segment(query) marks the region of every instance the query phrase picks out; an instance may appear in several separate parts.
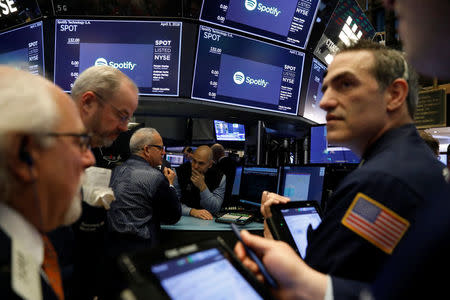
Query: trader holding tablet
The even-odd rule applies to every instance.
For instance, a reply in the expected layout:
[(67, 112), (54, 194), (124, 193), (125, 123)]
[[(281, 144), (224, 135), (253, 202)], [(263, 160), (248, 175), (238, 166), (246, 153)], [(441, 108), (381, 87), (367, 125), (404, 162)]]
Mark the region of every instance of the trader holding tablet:
[[(324, 80), (323, 89), (324, 95), (320, 103), (321, 108), (327, 111), (328, 142), (345, 146), (362, 157), (362, 162), (359, 167), (345, 178), (332, 197), (321, 224), (308, 237), (305, 262), (315, 270), (349, 279), (371, 282), (387, 259), (393, 253), (415, 218), (419, 205), (432, 200), (429, 196), (429, 190), (442, 191), (446, 185), (442, 175), (443, 165), (436, 160), (432, 152), (421, 139), (416, 130), (412, 120), (417, 100), (416, 84), (413, 72), (404, 59), (401, 53), (367, 41), (361, 41), (342, 50), (330, 65)], [(277, 272), (283, 281), (284, 273), (271, 255), (273, 248), (280, 247), (278, 243), (263, 242), (256, 239), (248, 239), (248, 235), (243, 234), (243, 240), (257, 248), (270, 272)], [(261, 210), (264, 216), (269, 217), (270, 204), (288, 202), (287, 198), (270, 193), (263, 195)], [(235, 250), (244, 261), (248, 261), (243, 254), (242, 247), (238, 245)], [(290, 282), (280, 283), (281, 287)], [(294, 268), (292, 263), (288, 269)], [(254, 265), (248, 264), (254, 269)]]

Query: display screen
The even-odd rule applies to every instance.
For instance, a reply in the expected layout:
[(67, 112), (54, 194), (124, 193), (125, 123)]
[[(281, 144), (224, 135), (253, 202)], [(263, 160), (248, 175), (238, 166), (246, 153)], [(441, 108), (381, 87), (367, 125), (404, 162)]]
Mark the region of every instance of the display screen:
[(326, 123), (326, 111), (320, 108), (319, 105), (321, 99), (323, 95), (322, 88), (323, 78), (327, 69), (327, 67), (318, 60), (313, 57), (311, 68), (308, 84), (307, 92), (304, 109), (302, 116), (319, 124), (323, 124)]
[(217, 0), (209, 1), (204, 0), (200, 17), (200, 20), (211, 23), (257, 35), (266, 38), (299, 47), (304, 49), (308, 40), (318, 5), (319, 0), (278, 1), (276, 0)]
[(235, 178), (233, 183), (232, 194), (234, 196), (238, 196), (239, 194), (241, 178), (242, 171), (242, 167), (241, 166), (237, 166), (236, 169)]
[(293, 201), (310, 200), (314, 200), (321, 204), (323, 184), (325, 173), (325, 167), (317, 166), (284, 166), (281, 171), (280, 180), (280, 186), (279, 191), (281, 195), (288, 197)]
[(166, 156), (166, 160), (170, 163), (172, 168), (177, 167), (182, 164), (183, 164), (184, 160), (184, 155), (180, 153), (181, 154), (173, 154), (167, 153)]
[(246, 203), (259, 206), (261, 202), (262, 191), (267, 191), (276, 193), (278, 185), (278, 168), (258, 167), (244, 167), (242, 172), (241, 179), (240, 191), (239, 193), (240, 201)]
[(1, 33), (0, 34), (0, 64), (4, 65), (8, 65), (17, 69), (23, 70), (36, 75), (44, 76), (45, 72), (44, 67), (44, 56), (43, 33), (43, 25), (42, 20), (22, 27)]
[(319, 226), (321, 222), (321, 218), (317, 210), (313, 207), (304, 207), (300, 208), (292, 208), (280, 210), (283, 216), (296, 245), (302, 258), (306, 257), (306, 251), (308, 242), (307, 235), (308, 228), (311, 224), (313, 230)]
[(253, 108), (296, 115), (298, 104), (304, 58), (304, 53), (296, 50), (292, 50), (204, 26), (200, 26), (192, 93), (192, 98)]
[(181, 35), (182, 23), (178, 22), (90, 20), (75, 20), (57, 19), (55, 23), (55, 61), (54, 82), (68, 92), (72, 89), (73, 83), (80, 73), (93, 65), (108, 65), (118, 69), (130, 77), (138, 85), (140, 95), (152, 95), (179, 96), (179, 80)]
[(340, 0), (333, 13), (327, 26), (314, 51), (315, 55), (324, 62), (330, 64), (338, 50), (344, 45), (350, 45), (351, 41), (356, 41), (360, 39), (372, 39), (376, 32), (374, 28), (370, 23), (367, 17), (363, 12), (355, 0)]
[(310, 132), (310, 163), (360, 163), (360, 158), (348, 148), (337, 146), (329, 145), (326, 138), (326, 125), (316, 126), (311, 127)]
[(219, 141), (245, 141), (245, 128), (243, 124), (231, 123), (230, 123), (223, 121), (218, 120), (214, 120), (214, 123), (216, 138)]
[(444, 164), (447, 164), (447, 154), (439, 154), (439, 157), (438, 157), (440, 161)]
[(179, 257), (151, 267), (151, 271), (159, 279), (162, 286), (171, 299), (212, 299), (216, 298), (225, 299), (263, 299), (249, 283), (218, 249), (214, 248), (197, 252), (183, 257)]

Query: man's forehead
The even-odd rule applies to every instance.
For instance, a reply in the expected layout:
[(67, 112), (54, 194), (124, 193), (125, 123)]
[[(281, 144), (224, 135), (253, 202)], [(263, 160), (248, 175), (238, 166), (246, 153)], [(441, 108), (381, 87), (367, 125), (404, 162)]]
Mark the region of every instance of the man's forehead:
[(362, 73), (369, 73), (372, 68), (374, 59), (371, 52), (362, 50), (356, 51), (350, 51), (337, 54), (332, 62), (329, 67), (324, 78), (332, 78), (339, 75), (344, 74), (353, 74), (356, 76)]

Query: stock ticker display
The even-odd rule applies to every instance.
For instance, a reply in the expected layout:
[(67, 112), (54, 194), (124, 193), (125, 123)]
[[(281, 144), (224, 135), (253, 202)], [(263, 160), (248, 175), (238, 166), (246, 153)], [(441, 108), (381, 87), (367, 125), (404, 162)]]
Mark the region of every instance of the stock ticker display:
[(284, 43), (304, 49), (311, 31), (313, 22), (317, 9), (319, 1), (315, 0), (284, 1), (270, 0), (214, 0), (212, 1), (203, 1), (200, 20), (222, 26), (242, 31), (266, 38)]
[(299, 51), (285, 48), (204, 26), (200, 26), (192, 93), (192, 98), (241, 106), (295, 115), (297, 111), (301, 80), (305, 54)]
[(180, 49), (181, 45), (181, 22), (98, 20), (75, 20), (57, 19), (55, 23), (55, 59), (54, 81), (66, 91), (70, 91), (77, 76), (90, 66), (99, 65), (108, 65), (118, 69), (134, 80), (138, 87), (141, 95), (153, 95), (178, 96), (179, 92)]

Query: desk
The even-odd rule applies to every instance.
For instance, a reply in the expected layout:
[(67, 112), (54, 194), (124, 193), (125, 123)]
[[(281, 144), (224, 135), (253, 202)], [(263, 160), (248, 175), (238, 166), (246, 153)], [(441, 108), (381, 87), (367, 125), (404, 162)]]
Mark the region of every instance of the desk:
[[(220, 235), (230, 247), (233, 247), (237, 240), (233, 233), (229, 224), (220, 223), (216, 223), (215, 220), (204, 220), (188, 216), (182, 216), (180, 220), (175, 225), (161, 225), (162, 233), (161, 240), (161, 244), (165, 244), (169, 245), (173, 243), (178, 245), (181, 241), (186, 243), (208, 239), (213, 239)], [(246, 225), (238, 226), (241, 229), (245, 229), (255, 234), (263, 236), (263, 223), (252, 222)]]

